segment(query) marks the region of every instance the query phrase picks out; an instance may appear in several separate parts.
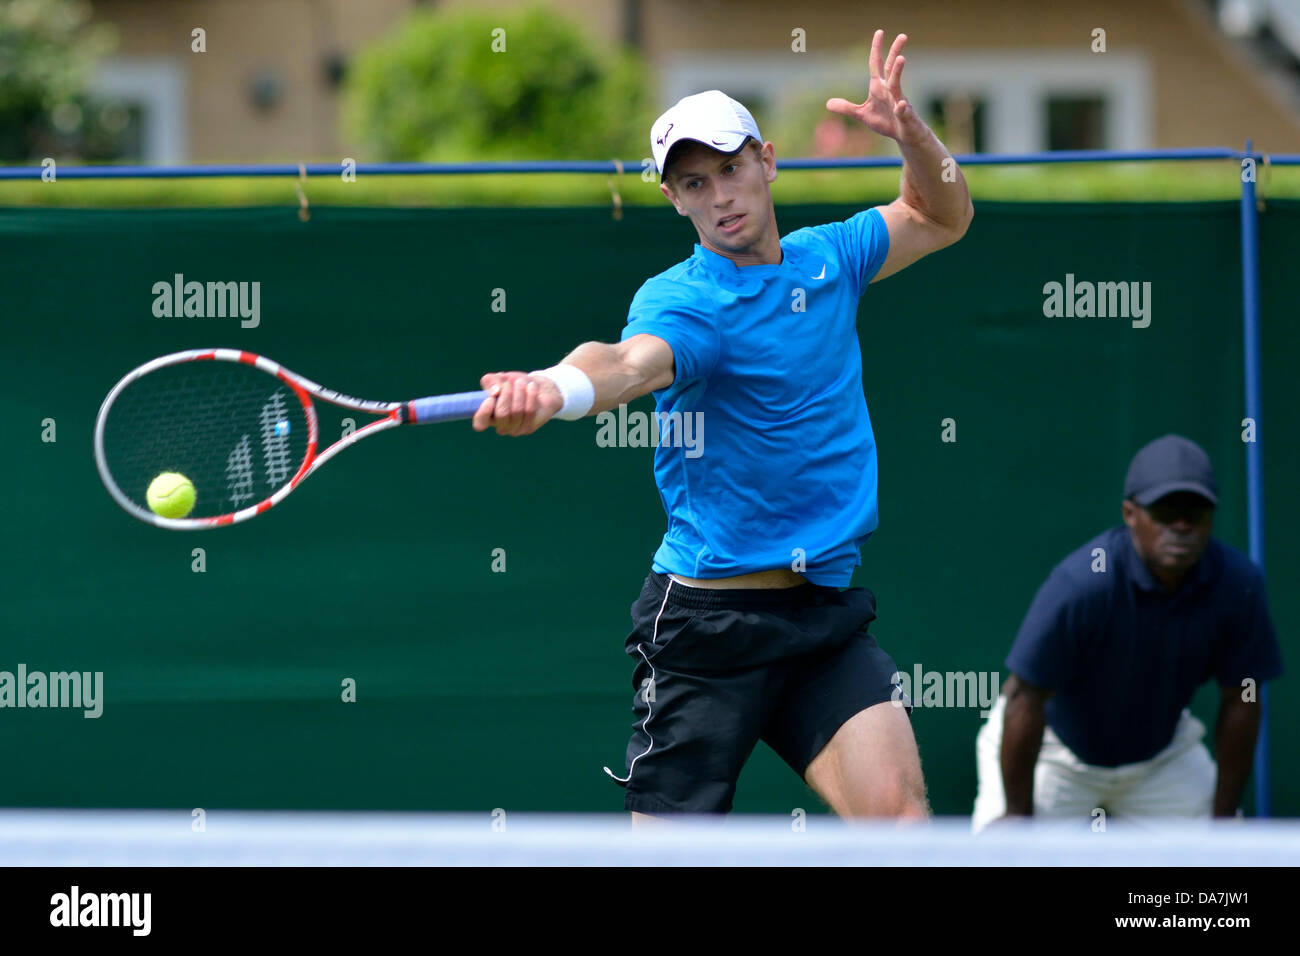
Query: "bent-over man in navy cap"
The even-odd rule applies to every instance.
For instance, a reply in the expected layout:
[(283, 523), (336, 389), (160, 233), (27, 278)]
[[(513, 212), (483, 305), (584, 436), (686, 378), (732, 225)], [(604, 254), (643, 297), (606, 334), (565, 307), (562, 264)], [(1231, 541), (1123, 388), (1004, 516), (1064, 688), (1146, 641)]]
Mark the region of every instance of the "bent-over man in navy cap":
[[(1182, 436), (1166, 435), (1143, 447), (1132, 460), (1125, 481), (1122, 524), (1101, 534), (1058, 563), (1037, 593), (1005, 663), (1011, 673), (976, 742), (978, 789), (972, 822), (975, 832), (1004, 817), (1093, 819), (1098, 808), (1119, 820), (1234, 816), (1250, 770), (1259, 721), (1258, 687), (1282, 673), (1280, 652), (1268, 610), (1262, 573), (1244, 554), (1211, 537), (1218, 490), (1210, 460), (1200, 447)], [(1206, 727), (1186, 710), (1198, 686), (1213, 678), (1221, 688), (1215, 739), (1217, 767), (1202, 740)]]

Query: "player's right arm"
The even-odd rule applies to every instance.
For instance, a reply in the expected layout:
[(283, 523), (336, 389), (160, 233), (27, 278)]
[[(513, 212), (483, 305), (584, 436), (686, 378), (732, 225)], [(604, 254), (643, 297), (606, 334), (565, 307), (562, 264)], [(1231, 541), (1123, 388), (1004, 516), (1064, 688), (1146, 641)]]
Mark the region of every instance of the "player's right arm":
[(1041, 747), (1046, 722), (1044, 704), (1053, 692), (1025, 682), (1012, 673), (1004, 684), (1003, 693), (1006, 698), (1000, 759), (1006, 804), (1006, 816), (1032, 816), (1034, 771)]
[[(594, 400), (588, 414), (595, 414), (615, 408), (645, 394), (671, 386), (675, 374), (673, 350), (662, 338), (640, 333), (616, 344), (589, 342), (578, 346), (559, 364), (576, 366), (592, 381)], [(535, 432), (562, 408), (563, 399), (557, 386), (549, 379), (518, 371), (490, 373), (481, 377), (481, 387), (489, 393), (471, 421), (476, 432), (495, 427), (500, 435), (520, 436)]]

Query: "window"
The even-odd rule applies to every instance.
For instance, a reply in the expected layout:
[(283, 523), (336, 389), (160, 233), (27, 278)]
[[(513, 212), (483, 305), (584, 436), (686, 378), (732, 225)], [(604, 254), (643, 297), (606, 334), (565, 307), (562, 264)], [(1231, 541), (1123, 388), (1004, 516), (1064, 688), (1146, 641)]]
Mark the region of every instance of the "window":
[(84, 161), (95, 162), (130, 161), (139, 162), (145, 158), (143, 129), (145, 109), (143, 104), (137, 101), (109, 98), (87, 104), (75, 151)]
[(959, 91), (951, 91), (930, 96), (926, 101), (923, 116), (949, 150), (955, 154), (966, 154), (984, 152), (988, 150), (985, 102), (983, 98)]
[[(1081, 148), (1142, 149), (1152, 144), (1154, 100), (1152, 72), (1146, 53), (1113, 51), (1101, 56), (1076, 50), (989, 49), (921, 50), (909, 55), (903, 91), (929, 121), (944, 127), (944, 139), (956, 153), (966, 152), (963, 135), (971, 139), (974, 151), (1008, 153)], [(859, 102), (866, 95), (865, 54), (860, 50), (759, 57), (750, 52), (704, 51), (667, 55), (661, 68), (658, 106), (665, 108), (683, 96), (717, 87), (746, 100), (766, 135), (769, 121), (774, 131), (798, 132), (781, 140), (793, 144), (777, 152), (782, 157), (815, 150), (812, 130), (826, 115), (820, 104), (836, 94)], [(863, 155), (880, 150), (880, 137), (869, 136), (870, 147), (854, 141), (851, 125), (843, 132), (825, 122), (823, 139), (834, 142), (818, 155)], [(969, 117), (956, 96), (969, 97)]]
[(165, 58), (111, 58), (100, 65), (87, 91), (95, 107), (87, 111), (87, 130), (83, 145), (87, 159), (110, 160), (130, 160), (148, 163), (176, 163), (184, 161), (186, 152), (185, 106), (187, 73), (179, 63)]
[(1105, 133), (1105, 100), (1100, 96), (1064, 96), (1054, 95), (1046, 98), (1047, 149), (1052, 151), (1065, 150), (1086, 150), (1103, 149), (1107, 147)]

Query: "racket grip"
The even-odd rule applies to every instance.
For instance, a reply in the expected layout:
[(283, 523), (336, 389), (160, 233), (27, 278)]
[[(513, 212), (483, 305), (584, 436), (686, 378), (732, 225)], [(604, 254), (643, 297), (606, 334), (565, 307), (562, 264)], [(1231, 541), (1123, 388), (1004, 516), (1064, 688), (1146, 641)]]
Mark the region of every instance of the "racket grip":
[(459, 420), (471, 418), (487, 396), (486, 391), (475, 391), (427, 397), (408, 402), (407, 407), (409, 423), (420, 424)]

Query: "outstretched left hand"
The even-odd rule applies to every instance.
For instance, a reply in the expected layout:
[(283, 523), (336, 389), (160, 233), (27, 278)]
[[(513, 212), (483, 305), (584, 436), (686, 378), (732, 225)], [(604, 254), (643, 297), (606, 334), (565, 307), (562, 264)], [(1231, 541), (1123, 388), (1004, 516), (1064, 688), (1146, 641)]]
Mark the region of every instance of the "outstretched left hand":
[(908, 38), (905, 34), (899, 34), (891, 45), (888, 55), (882, 62), (881, 53), (884, 36), (884, 30), (877, 30), (873, 37), (869, 59), (870, 79), (868, 99), (858, 105), (842, 98), (833, 98), (827, 101), (826, 108), (832, 112), (855, 117), (876, 133), (902, 143), (915, 141), (925, 135), (927, 128), (908, 101), (904, 99), (901, 87), (901, 75), (906, 59), (899, 53)]

